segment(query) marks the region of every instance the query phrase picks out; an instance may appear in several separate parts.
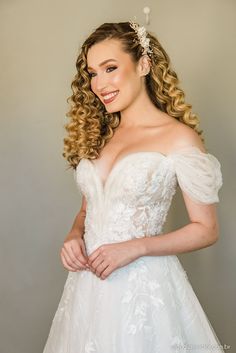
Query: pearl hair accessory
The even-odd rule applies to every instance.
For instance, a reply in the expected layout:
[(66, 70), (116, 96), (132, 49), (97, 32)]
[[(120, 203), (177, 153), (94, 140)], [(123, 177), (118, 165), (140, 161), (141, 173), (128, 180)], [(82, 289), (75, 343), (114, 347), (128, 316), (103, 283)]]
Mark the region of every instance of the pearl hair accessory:
[(143, 48), (142, 55), (150, 53), (149, 54), (153, 53), (152, 49), (150, 47), (150, 43), (149, 45), (150, 39), (151, 38), (147, 38), (147, 34), (146, 30), (144, 26), (141, 27), (136, 23), (132, 21), (129, 21), (130, 26), (137, 34), (140, 44)]

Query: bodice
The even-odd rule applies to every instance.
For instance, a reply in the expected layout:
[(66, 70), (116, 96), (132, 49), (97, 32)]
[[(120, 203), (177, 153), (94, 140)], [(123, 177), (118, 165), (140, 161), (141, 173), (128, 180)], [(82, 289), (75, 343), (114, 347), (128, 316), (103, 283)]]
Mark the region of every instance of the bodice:
[(207, 204), (219, 202), (218, 192), (222, 185), (221, 165), (217, 158), (211, 154), (203, 152), (196, 146), (189, 146), (166, 155), (156, 151), (134, 152), (127, 155), (121, 159), (114, 165), (105, 182), (101, 180), (99, 170), (92, 160), (83, 158), (78, 165), (74, 173), (76, 184), (86, 199), (87, 203), (84, 238), (88, 254), (100, 245), (106, 243), (124, 241), (137, 237), (161, 235), (172, 199), (178, 186), (193, 200), (198, 203)]

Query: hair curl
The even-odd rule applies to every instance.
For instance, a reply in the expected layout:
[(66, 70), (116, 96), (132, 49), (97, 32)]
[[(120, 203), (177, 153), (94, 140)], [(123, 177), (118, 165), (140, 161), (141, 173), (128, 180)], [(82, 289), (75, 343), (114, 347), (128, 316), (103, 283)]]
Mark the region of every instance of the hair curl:
[[(71, 120), (64, 126), (69, 136), (64, 138), (64, 150), (62, 155), (66, 158), (69, 164), (69, 168), (75, 169), (81, 159), (84, 158), (94, 159), (98, 157), (100, 151), (106, 143), (113, 135), (120, 122), (120, 112), (108, 113), (99, 98), (91, 91), (90, 84), (90, 77), (87, 71), (87, 54), (89, 49), (95, 44), (107, 39), (120, 39), (123, 51), (129, 54), (134, 63), (137, 63), (141, 56), (143, 48), (137, 40), (137, 36), (134, 30), (130, 26), (129, 22), (122, 22), (120, 23), (105, 23), (98, 27), (84, 42), (76, 62), (77, 72), (71, 84), (73, 95), (66, 100), (71, 106), (69, 111), (65, 114)], [(199, 120), (197, 116), (191, 112), (192, 105), (185, 103), (185, 95), (183, 90), (178, 87), (179, 80), (177, 74), (171, 67), (170, 58), (156, 37), (151, 33), (147, 31), (147, 38), (150, 38), (150, 43), (153, 53), (151, 53), (151, 65), (149, 74), (145, 76), (147, 91), (153, 104), (159, 109), (194, 129), (200, 136), (203, 130), (198, 130)], [(204, 141), (203, 137), (200, 138)]]

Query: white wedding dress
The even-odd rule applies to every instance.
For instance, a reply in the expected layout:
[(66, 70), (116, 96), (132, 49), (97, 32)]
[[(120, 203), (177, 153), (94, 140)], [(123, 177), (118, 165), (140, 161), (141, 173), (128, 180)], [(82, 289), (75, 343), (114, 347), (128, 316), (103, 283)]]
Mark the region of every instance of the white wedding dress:
[[(143, 256), (123, 267), (117, 269), (103, 280), (90, 271), (69, 272), (61, 299), (54, 317), (43, 353), (205, 353), (215, 353), (224, 352), (215, 332), (198, 300), (185, 271), (176, 255), (169, 256)], [(80, 191), (85, 195), (87, 202), (84, 238), (88, 256), (102, 244), (126, 241), (130, 239), (161, 234), (172, 199), (178, 186), (198, 203), (208, 204), (219, 202), (218, 192), (222, 185), (221, 164), (212, 154), (202, 152), (198, 147), (192, 146), (180, 149), (167, 155), (154, 151), (133, 152), (120, 159), (113, 167), (104, 184), (101, 178), (97, 162), (86, 159), (81, 160), (74, 173), (75, 179)]]

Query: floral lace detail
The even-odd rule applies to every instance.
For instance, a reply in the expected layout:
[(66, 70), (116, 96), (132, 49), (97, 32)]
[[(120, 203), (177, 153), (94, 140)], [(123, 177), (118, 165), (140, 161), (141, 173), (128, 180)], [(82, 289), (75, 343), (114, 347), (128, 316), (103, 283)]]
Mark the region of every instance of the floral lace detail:
[(85, 348), (85, 353), (92, 353), (97, 352), (97, 350), (95, 346), (95, 343), (92, 341), (90, 341), (86, 343)]
[[(142, 158), (135, 159), (128, 164), (120, 177), (116, 179), (113, 173), (113, 179), (109, 180), (109, 186), (104, 194), (98, 175), (93, 173), (91, 174), (91, 169), (95, 171), (90, 163), (82, 164), (80, 169), (77, 170), (77, 181), (83, 194), (87, 197), (87, 214), (85, 222), (85, 240), (88, 254), (100, 244), (110, 242), (123, 241), (138, 237), (160, 235), (173, 197), (176, 191), (177, 180), (175, 174), (172, 161), (159, 156), (153, 155), (149, 156), (143, 155)], [(88, 182), (91, 182), (89, 189)], [(131, 172), (135, 169), (135, 174)]]
[(197, 147), (183, 149), (167, 156), (153, 152), (146, 152), (132, 153), (116, 164), (107, 179), (105, 186), (101, 181), (98, 170), (90, 160), (82, 160), (77, 168), (74, 176), (77, 184), (87, 200), (87, 216), (85, 222), (85, 236), (86, 246), (89, 253), (96, 247), (105, 242), (124, 241), (135, 237), (150, 236), (161, 234), (172, 200), (178, 184), (195, 201), (201, 203), (212, 203), (218, 200), (218, 191), (222, 184), (222, 177), (218, 160), (212, 155), (201, 152)]
[(65, 283), (63, 292), (62, 297), (55, 316), (54, 315), (53, 321), (55, 321), (59, 322), (65, 318), (69, 320), (70, 318), (70, 312), (69, 308), (71, 303), (71, 298), (73, 295), (73, 294), (75, 287), (75, 277), (73, 273), (69, 272), (68, 275), (67, 279)]
[[(148, 342), (154, 342), (155, 338), (158, 334), (162, 335), (162, 327), (158, 332), (158, 328), (155, 322), (159, 317), (160, 321), (162, 317), (166, 316), (171, 305), (174, 314), (178, 312), (178, 305), (174, 296), (175, 288), (168, 279), (170, 275), (169, 261), (178, 263), (178, 259), (174, 256), (169, 256), (163, 259), (159, 259), (160, 265), (156, 260), (149, 257), (146, 257), (139, 259), (133, 263), (130, 271), (128, 271), (128, 285), (122, 297), (121, 303), (125, 306), (124, 312), (126, 312), (124, 320), (125, 324), (125, 330), (127, 335), (138, 335), (142, 333)], [(178, 341), (183, 343), (183, 333), (179, 325), (173, 325), (170, 320), (169, 325), (170, 325), (171, 333), (170, 340), (176, 341), (178, 336)], [(186, 281), (187, 279), (186, 272), (180, 268), (180, 277)], [(155, 272), (157, 276), (153, 277), (153, 266), (159, 266), (160, 270)]]
[(135, 265), (129, 273), (128, 278), (129, 285), (124, 294), (122, 298), (121, 302), (127, 306), (127, 313), (125, 321), (126, 328), (126, 332), (133, 335), (137, 334), (143, 330), (147, 332), (149, 336), (153, 336), (155, 332), (154, 331), (154, 327), (150, 321), (150, 315), (148, 311), (153, 310), (155, 306), (159, 309), (164, 306), (163, 300), (157, 296), (155, 294), (160, 287), (160, 283), (155, 279), (150, 280), (148, 274), (148, 269), (143, 260), (139, 260)]

